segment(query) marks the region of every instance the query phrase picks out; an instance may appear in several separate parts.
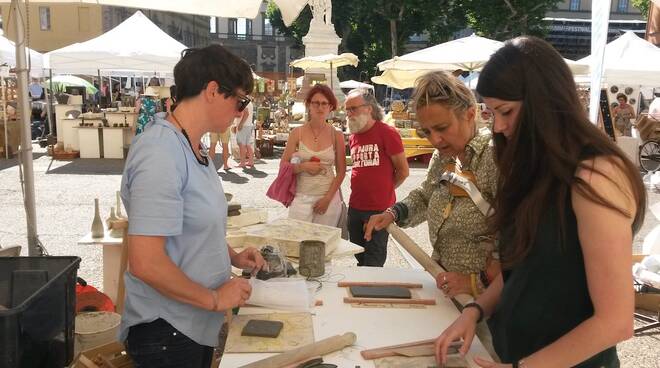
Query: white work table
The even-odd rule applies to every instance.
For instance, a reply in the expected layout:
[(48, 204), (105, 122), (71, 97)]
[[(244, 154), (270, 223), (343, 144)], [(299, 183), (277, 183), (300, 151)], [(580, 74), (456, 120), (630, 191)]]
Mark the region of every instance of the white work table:
[[(449, 299), (445, 298), (437, 288), (434, 279), (425, 271), (410, 269), (363, 267), (338, 267), (326, 266), (326, 273), (323, 278), (330, 280), (324, 282), (321, 290), (317, 292), (316, 299), (322, 300), (323, 305), (312, 308), (312, 316), (315, 341), (349, 332), (354, 332), (358, 336), (355, 345), (322, 357), (325, 363), (335, 364), (339, 367), (352, 367), (359, 366), (363, 368), (374, 367), (374, 360), (363, 360), (359, 351), (375, 348), (435, 338), (459, 316), (459, 312)], [(373, 281), (419, 283), (423, 284), (423, 289), (413, 289), (416, 298), (434, 298), (438, 304), (422, 308), (354, 307), (343, 302), (344, 297), (349, 296), (347, 288), (337, 288), (337, 281)], [(219, 367), (233, 368), (274, 355), (273, 353), (224, 353)], [(476, 336), (466, 357), (467, 366), (477, 367), (473, 360), (474, 355), (485, 357), (490, 356)], [(239, 315), (270, 313), (274, 310), (255, 307), (242, 307)]]

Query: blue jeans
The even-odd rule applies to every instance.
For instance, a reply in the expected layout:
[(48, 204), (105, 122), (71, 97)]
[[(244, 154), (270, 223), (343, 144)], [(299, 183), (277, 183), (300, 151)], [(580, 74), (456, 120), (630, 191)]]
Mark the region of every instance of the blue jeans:
[(348, 207), (348, 226), (349, 238), (352, 243), (362, 246), (365, 252), (354, 255), (358, 262), (358, 266), (363, 266), (382, 267), (386, 261), (387, 255), (387, 246), (389, 233), (385, 229), (372, 232), (372, 238), (369, 242), (364, 239), (364, 226), (368, 221), (371, 215), (379, 214), (383, 211), (363, 211)]
[(127, 351), (134, 363), (134, 368), (164, 368), (168, 367), (175, 368), (210, 368), (213, 356), (213, 348), (197, 344), (163, 319), (158, 319), (152, 322), (140, 324), (130, 327), (127, 339), (125, 343)]

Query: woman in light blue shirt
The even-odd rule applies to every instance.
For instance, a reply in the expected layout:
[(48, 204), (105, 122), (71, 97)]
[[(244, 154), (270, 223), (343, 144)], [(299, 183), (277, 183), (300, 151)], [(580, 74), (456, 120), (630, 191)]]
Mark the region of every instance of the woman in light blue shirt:
[(208, 131), (224, 131), (250, 101), (245, 92), (253, 90), (252, 72), (246, 63), (219, 45), (213, 45), (200, 49), (188, 49), (174, 68), (178, 99), (177, 110), (169, 115), (159, 114), (150, 128), (134, 138), (126, 163), (121, 184), (122, 195), (129, 218), (128, 258), (129, 270), (125, 273), (126, 297), (119, 338), (126, 343), (128, 352), (137, 367), (209, 367), (223, 320), (223, 312), (244, 304), (252, 292), (249, 283), (243, 278), (230, 278), (231, 266), (260, 270), (265, 262), (255, 247), (237, 253), (226, 244), (227, 203), (213, 162), (206, 157), (200, 138)]

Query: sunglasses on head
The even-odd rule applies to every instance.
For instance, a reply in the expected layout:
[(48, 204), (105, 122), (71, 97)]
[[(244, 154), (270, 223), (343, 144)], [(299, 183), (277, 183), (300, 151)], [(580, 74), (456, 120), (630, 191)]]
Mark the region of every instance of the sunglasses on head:
[(229, 96), (235, 96), (237, 99), (237, 109), (240, 113), (241, 112), (245, 109), (252, 100), (248, 96), (240, 94), (234, 91), (223, 85), (220, 85), (219, 90), (228, 95)]

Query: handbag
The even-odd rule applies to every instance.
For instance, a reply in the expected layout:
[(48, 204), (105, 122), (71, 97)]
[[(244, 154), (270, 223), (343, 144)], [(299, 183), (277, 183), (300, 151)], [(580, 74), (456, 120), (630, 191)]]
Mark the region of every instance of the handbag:
[(284, 163), (279, 167), (278, 175), (268, 189), (266, 195), (270, 198), (282, 203), (285, 207), (289, 207), (295, 197), (296, 191), (296, 175), (293, 170), (293, 165), (289, 163)]

